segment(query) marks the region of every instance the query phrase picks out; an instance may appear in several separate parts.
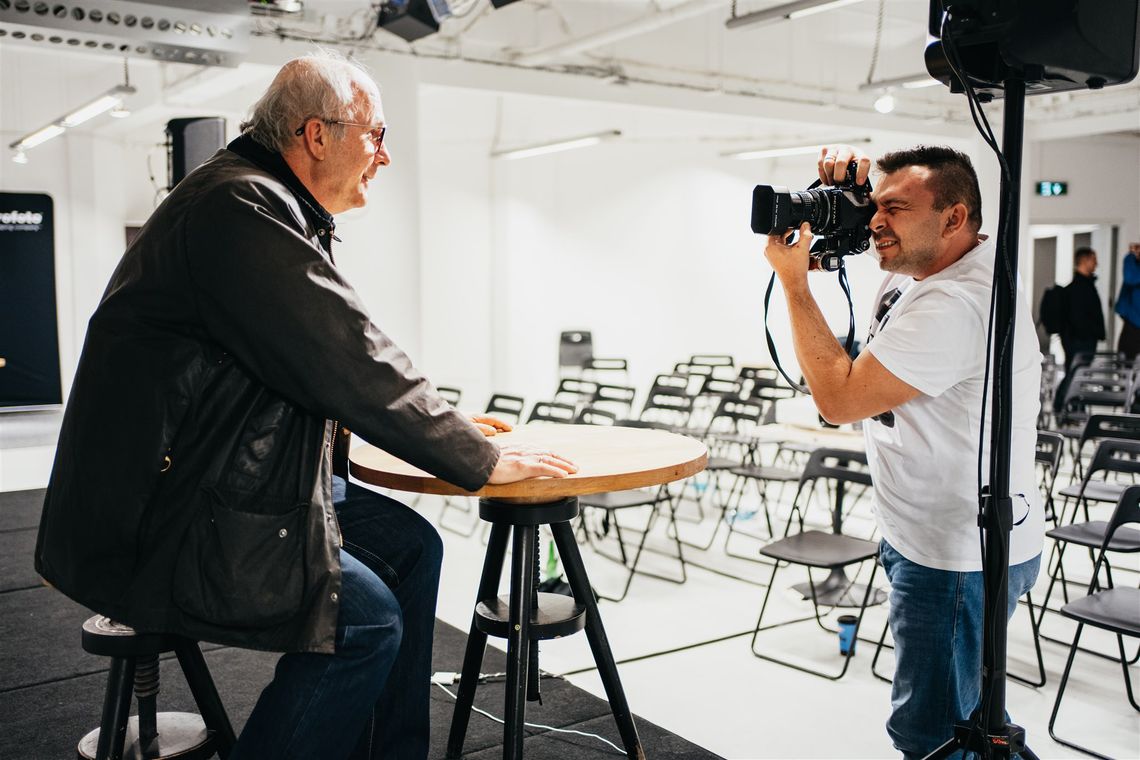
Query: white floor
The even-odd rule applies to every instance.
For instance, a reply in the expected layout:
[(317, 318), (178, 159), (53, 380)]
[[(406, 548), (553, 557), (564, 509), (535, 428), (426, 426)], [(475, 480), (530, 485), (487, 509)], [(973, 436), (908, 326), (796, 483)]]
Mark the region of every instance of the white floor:
[[(889, 711), (890, 685), (873, 677), (869, 667), (874, 647), (862, 641), (844, 679), (829, 681), (756, 658), (750, 653), (749, 642), (764, 591), (761, 587), (691, 567), (687, 582), (681, 586), (642, 576), (636, 577), (628, 597), (620, 603), (602, 602), (600, 609), (617, 661), (747, 632), (722, 642), (623, 664), (619, 669), (631, 707), (638, 715), (726, 758), (884, 758), (896, 756), (883, 727)], [(1057, 726), (1059, 732), (1116, 758), (1140, 758), (1140, 717), (1127, 703), (1119, 664), (1079, 654)], [(1010, 681), (1006, 698), (1013, 720), (1025, 727), (1031, 748), (1042, 758), (1067, 758), (1081, 755), (1052, 741), (1046, 729), (1068, 648), (1044, 642), (1048, 684), (1037, 690)], [(485, 532), (480, 528), (470, 538), (442, 529), (446, 549), (438, 616), (463, 630), (468, 628), (484, 551)], [(823, 669), (841, 666), (836, 639), (810, 622), (771, 631), (763, 641), (767, 651), (800, 658)], [(592, 659), (584, 635), (542, 643), (541, 664), (545, 671), (560, 674), (591, 667)], [(1018, 611), (1009, 629), (1009, 669), (1031, 675), (1036, 667), (1028, 618), (1024, 607)], [(811, 607), (786, 587), (805, 578), (801, 570), (781, 570), (766, 621), (804, 615)], [(592, 582), (601, 593), (618, 593), (625, 576), (617, 565), (582, 546)], [(723, 526), (717, 542), (708, 553), (692, 552), (688, 558), (765, 580), (770, 569), (723, 555)], [(862, 635), (877, 638), (886, 617), (882, 606), (868, 610)], [(601, 697), (604, 693), (595, 671), (570, 676), (570, 681)], [(1072, 627), (1055, 614), (1046, 617), (1046, 632), (1070, 640)], [(423, 496), (416, 507), (433, 522), (438, 522), (441, 500)], [(866, 506), (854, 509), (850, 530), (855, 533), (871, 528)], [(705, 537), (712, 528), (711, 519), (702, 524), (682, 523), (684, 536)], [(669, 572), (677, 565), (660, 555), (647, 555), (646, 566)], [(1086, 634), (1084, 640), (1114, 652), (1114, 640)], [(450, 510), (447, 524), (470, 523), (470, 516)], [(889, 650), (879, 662), (878, 671), (889, 676), (892, 665)], [(754, 550), (758, 543), (734, 539), (734, 551)], [(741, 524), (747, 529), (760, 530), (757, 518)], [(664, 548), (663, 535), (656, 530), (653, 543)], [(1140, 690), (1140, 667), (1131, 668)], [(408, 503), (410, 494), (392, 494)], [(618, 742), (616, 727), (607, 738)], [(875, 583), (885, 586), (881, 573)]]

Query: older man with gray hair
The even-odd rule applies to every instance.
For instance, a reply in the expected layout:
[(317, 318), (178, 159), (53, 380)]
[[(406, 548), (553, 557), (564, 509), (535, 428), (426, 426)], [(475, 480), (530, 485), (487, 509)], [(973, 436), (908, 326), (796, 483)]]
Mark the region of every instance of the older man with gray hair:
[(142, 631), (171, 633), (229, 645), (285, 652), (231, 753), (230, 758), (424, 758), (427, 753), (431, 646), (442, 546), (435, 529), (407, 506), (347, 482), (343, 458), (335, 453), (345, 428), (430, 473), (468, 489), (540, 476), (562, 477), (577, 468), (555, 454), (500, 447), (487, 437), (505, 424), (456, 413), (371, 320), (359, 297), (333, 264), (334, 214), (366, 204), (369, 185), (390, 159), (378, 87), (359, 66), (324, 52), (285, 63), (234, 141), (182, 181), (162, 203), (123, 256), (91, 320), (65, 415), (38, 536), (35, 565), (46, 580), (81, 604)]

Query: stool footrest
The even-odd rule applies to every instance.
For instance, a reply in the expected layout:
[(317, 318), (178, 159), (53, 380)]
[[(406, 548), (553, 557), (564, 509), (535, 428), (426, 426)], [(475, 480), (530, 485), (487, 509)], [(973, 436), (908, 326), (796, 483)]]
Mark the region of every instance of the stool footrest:
[[(529, 628), (531, 640), (545, 640), (573, 634), (584, 629), (586, 620), (585, 607), (571, 597), (561, 594), (538, 592), (538, 605), (531, 619)], [(475, 623), (477, 628), (485, 634), (507, 639), (510, 631), (510, 608), (508, 595), (480, 601), (476, 606)]]
[[(175, 712), (159, 712), (157, 716), (158, 736), (156, 749), (158, 754), (150, 756), (160, 758), (178, 758), (182, 760), (205, 760), (214, 756), (217, 749), (213, 734), (208, 731), (201, 717), (195, 713)], [(144, 754), (139, 745), (138, 716), (131, 716), (127, 726), (124, 750), (122, 756), (123, 760), (144, 760)], [(93, 760), (96, 756), (100, 729), (95, 729), (83, 737), (77, 748), (77, 760)]]

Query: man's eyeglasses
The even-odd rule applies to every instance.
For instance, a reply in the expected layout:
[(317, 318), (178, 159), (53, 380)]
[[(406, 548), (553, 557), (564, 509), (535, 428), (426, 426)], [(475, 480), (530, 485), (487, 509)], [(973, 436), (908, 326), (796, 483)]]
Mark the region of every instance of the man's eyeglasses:
[[(356, 123), (339, 120), (323, 119), (319, 119), (328, 124), (334, 124), (348, 126), (355, 126), (364, 128), (369, 131), (369, 137), (377, 150), (383, 145), (387, 127), (385, 125), (377, 127), (370, 124)], [(303, 124), (294, 131), (295, 136), (303, 135), (305, 125)]]

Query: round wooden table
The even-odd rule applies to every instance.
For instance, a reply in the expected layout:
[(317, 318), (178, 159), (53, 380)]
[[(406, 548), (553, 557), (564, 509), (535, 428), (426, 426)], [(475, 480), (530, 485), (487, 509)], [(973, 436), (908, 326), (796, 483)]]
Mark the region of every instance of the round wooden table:
[[(655, 429), (574, 425), (536, 424), (523, 426), (494, 438), (500, 445), (526, 444), (559, 454), (580, 466), (578, 473), (564, 478), (544, 478), (487, 486), (473, 493), (438, 479), (372, 446), (360, 446), (350, 453), (350, 473), (361, 481), (382, 487), (419, 493), (480, 496), (480, 517), (492, 523), (447, 748), (447, 758), (458, 758), (461, 754), (488, 634), (507, 638), (508, 646), (503, 758), (522, 758), (526, 700), (538, 699), (537, 641), (585, 631), (628, 757), (640, 759), (645, 757), (570, 523), (580, 513), (577, 496), (659, 485), (690, 477), (705, 468), (708, 452), (701, 441)], [(538, 592), (538, 529), (542, 524), (549, 524), (574, 597)], [(497, 596), (508, 540), (513, 534), (509, 596)]]

